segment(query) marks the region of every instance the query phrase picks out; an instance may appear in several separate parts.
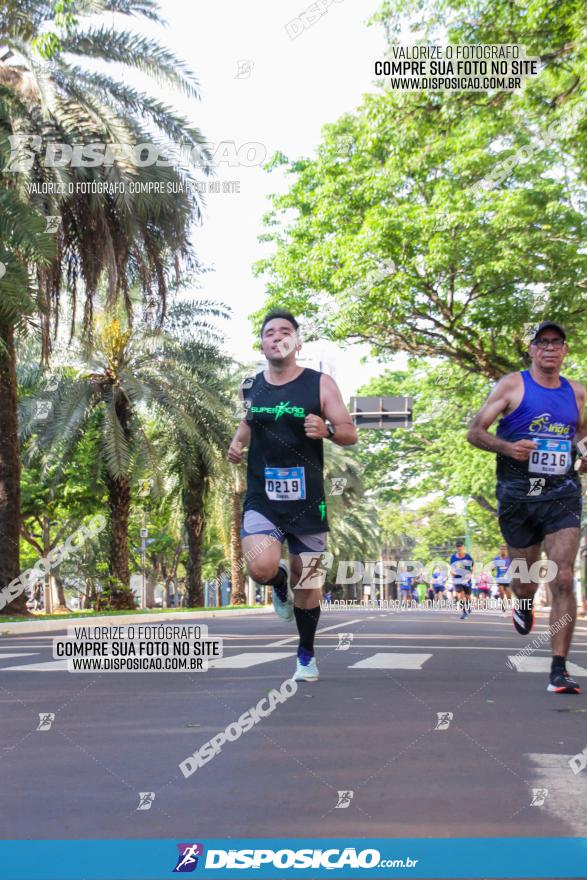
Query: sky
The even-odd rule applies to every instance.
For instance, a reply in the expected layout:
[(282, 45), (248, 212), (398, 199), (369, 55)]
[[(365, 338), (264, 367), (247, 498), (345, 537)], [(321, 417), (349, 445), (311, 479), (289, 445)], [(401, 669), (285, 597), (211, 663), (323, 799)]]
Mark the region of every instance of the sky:
[[(290, 0), (255, 0), (250, 4), (229, 0), (202, 5), (179, 0), (161, 0), (161, 11), (168, 24), (166, 30), (141, 24), (141, 31), (149, 32), (187, 62), (200, 81), (202, 98), (199, 105), (174, 99), (175, 106), (189, 114), (211, 143), (231, 142), (237, 151), (248, 144), (250, 161), (260, 161), (279, 150), (290, 158), (312, 154), (319, 143), (322, 126), (359, 106), (363, 94), (373, 89), (373, 62), (384, 55), (384, 35), (380, 25), (366, 26), (366, 21), (379, 8), (379, 0), (333, 0), (322, 17), (304, 30), (298, 16), (310, 5)], [(222, 324), (228, 351), (241, 362), (259, 361), (248, 316), (264, 304), (264, 280), (253, 276), (252, 264), (269, 253), (270, 246), (256, 240), (263, 231), (262, 216), (269, 208), (268, 194), (286, 188), (286, 177), (278, 170), (269, 174), (258, 165), (231, 167), (226, 163), (218, 166), (218, 181), (238, 181), (240, 193), (208, 193), (204, 224), (194, 231), (193, 242), (200, 259), (215, 270), (202, 277), (200, 295), (225, 302), (233, 309), (233, 319)], [(353, 346), (347, 351), (328, 343), (311, 343), (301, 352), (321, 360), (326, 370), (334, 373), (346, 399), (361, 385), (384, 368), (372, 361), (363, 365), (359, 360), (370, 353), (366, 346)], [(300, 34), (293, 40), (287, 32)]]

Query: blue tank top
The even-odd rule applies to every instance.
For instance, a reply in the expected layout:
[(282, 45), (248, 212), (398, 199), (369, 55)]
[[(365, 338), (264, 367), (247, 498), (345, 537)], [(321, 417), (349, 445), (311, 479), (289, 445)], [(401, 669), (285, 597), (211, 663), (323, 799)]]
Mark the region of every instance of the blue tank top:
[(516, 498), (528, 501), (543, 501), (581, 492), (580, 480), (574, 469), (575, 450), (572, 444), (576, 431), (579, 414), (575, 394), (569, 382), (561, 375), (559, 388), (547, 388), (537, 383), (528, 371), (521, 371), (524, 387), (523, 397), (518, 407), (500, 420), (496, 432), (497, 436), (511, 442), (521, 439), (532, 439), (539, 445), (529, 461), (519, 461), (501, 454), (497, 454), (497, 496), (499, 500)]

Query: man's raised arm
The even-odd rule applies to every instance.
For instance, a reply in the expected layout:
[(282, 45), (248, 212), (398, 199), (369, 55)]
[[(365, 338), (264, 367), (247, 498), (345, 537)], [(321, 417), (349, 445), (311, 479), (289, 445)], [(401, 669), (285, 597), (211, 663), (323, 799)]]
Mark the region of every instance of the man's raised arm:
[[(250, 425), (243, 419), (239, 424), (228, 450), (227, 457), (229, 461), (235, 464), (240, 464), (243, 460), (244, 450), (249, 446), (251, 435)], [(242, 387), (239, 391), (239, 397), (244, 403), (244, 397)]]

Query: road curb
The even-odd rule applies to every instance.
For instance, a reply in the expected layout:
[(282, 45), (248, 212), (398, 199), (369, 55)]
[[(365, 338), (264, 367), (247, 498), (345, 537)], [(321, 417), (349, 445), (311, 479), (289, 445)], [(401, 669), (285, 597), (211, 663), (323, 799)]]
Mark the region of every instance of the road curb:
[(262, 608), (224, 611), (201, 611), (174, 613), (140, 614), (98, 616), (94, 617), (66, 618), (59, 620), (35, 621), (27, 620), (16, 622), (0, 623), (0, 636), (62, 630), (77, 623), (81, 625), (101, 625), (133, 623), (148, 623), (191, 620), (212, 617), (228, 617), (250, 615), (261, 615), (273, 613), (273, 606), (267, 606)]

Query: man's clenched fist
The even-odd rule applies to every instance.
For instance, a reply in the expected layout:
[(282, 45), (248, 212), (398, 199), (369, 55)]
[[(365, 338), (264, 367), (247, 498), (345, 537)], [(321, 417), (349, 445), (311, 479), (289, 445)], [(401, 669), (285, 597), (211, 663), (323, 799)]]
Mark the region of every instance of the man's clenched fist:
[(306, 436), (312, 439), (323, 439), (328, 436), (328, 432), (325, 421), (321, 417), (311, 414), (305, 417), (304, 425)]
[(537, 448), (537, 444), (533, 441), (525, 439), (521, 439), (510, 444), (511, 451), (509, 453), (512, 458), (519, 461), (528, 461), (533, 450)]
[(230, 462), (236, 464), (242, 463), (244, 453), (243, 444), (239, 441), (234, 441), (230, 446), (228, 450), (227, 457)]

